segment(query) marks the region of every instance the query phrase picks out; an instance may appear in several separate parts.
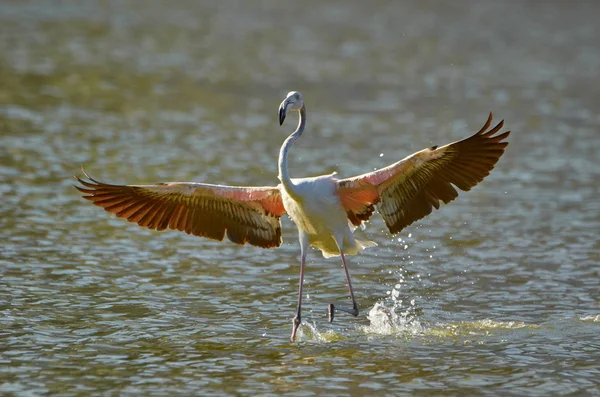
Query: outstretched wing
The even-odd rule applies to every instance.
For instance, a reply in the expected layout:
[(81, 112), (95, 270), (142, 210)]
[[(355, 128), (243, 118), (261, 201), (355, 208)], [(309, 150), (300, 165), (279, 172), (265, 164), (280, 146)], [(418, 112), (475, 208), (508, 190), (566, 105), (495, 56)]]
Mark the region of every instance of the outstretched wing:
[(464, 191), (468, 191), (487, 176), (503, 153), (509, 142), (501, 142), (510, 135), (510, 131), (495, 135), (504, 126), (501, 120), (495, 127), (489, 130), (492, 119), (491, 112), (487, 121), (479, 131), (470, 137), (438, 148), (435, 146), (418, 152), (398, 162), (384, 168), (358, 176), (338, 181), (338, 194), (351, 222), (356, 225), (370, 217), (376, 204), (390, 232), (397, 233), (407, 226), (431, 213), (433, 207), (439, 210), (440, 200), (447, 204), (459, 195), (453, 185)]
[(277, 247), (281, 244), (281, 225), (279, 219), (285, 212), (279, 190), (275, 187), (238, 187), (181, 182), (161, 183), (154, 185), (115, 185), (99, 182), (84, 173), (88, 180), (74, 177), (84, 187), (74, 186), (84, 194), (85, 199), (113, 214), (144, 227), (157, 230), (174, 229), (198, 236), (222, 241), (225, 235), (234, 243), (243, 244), (247, 243), (264, 248)]

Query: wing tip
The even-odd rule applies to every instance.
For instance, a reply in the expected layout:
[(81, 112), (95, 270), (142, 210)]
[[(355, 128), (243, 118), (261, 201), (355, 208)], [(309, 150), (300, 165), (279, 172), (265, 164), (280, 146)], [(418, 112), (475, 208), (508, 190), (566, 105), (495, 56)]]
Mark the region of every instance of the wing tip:
[[(75, 174), (73, 176), (74, 180), (80, 185), (75, 184), (72, 186), (80, 192), (88, 196), (83, 196), (83, 198), (88, 199), (93, 196), (94, 193), (99, 185), (99, 183), (89, 176), (84, 169), (82, 164), (81, 169), (85, 177), (83, 178)], [(87, 181), (84, 179), (85, 178), (87, 179)], [(85, 189), (90, 188), (92, 189)]]
[(493, 117), (493, 113), (490, 111), (489, 115), (485, 123), (481, 129), (475, 134), (478, 135), (483, 135), (487, 130), (491, 124)]
[[(96, 184), (98, 184), (98, 181), (95, 180), (91, 177), (89, 175), (85, 170), (82, 164), (81, 167), (81, 171), (84, 175), (84, 179), (85, 178), (92, 182)], [(86, 183), (89, 184), (89, 182), (87, 182), (82, 178), (75, 174), (73, 174), (73, 177), (77, 182), (86, 186)]]

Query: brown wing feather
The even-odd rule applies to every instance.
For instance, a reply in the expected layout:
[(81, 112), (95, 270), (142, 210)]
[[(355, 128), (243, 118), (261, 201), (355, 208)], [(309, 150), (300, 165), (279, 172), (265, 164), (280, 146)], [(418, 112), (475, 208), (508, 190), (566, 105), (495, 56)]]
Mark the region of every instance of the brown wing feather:
[[(357, 225), (362, 220), (368, 219), (375, 204), (391, 233), (397, 233), (407, 226), (431, 213), (433, 208), (439, 209), (440, 201), (446, 204), (459, 196), (454, 186), (464, 191), (468, 191), (487, 176), (503, 153), (508, 142), (501, 142), (509, 136), (509, 131), (494, 136), (503, 126), (502, 120), (493, 128), (488, 130), (492, 120), (491, 112), (487, 121), (479, 131), (470, 137), (438, 148), (434, 147), (420, 151), (390, 166), (365, 174), (351, 178), (340, 180), (338, 192), (351, 221)], [(357, 192), (363, 192), (362, 200), (358, 198)]]
[(221, 240), (227, 235), (228, 239), (239, 244), (247, 243), (264, 248), (277, 247), (281, 244), (281, 227), (279, 219), (285, 212), (279, 190), (275, 187), (237, 187), (180, 182), (151, 185), (114, 185), (100, 182), (87, 175), (84, 171), (87, 180), (74, 176), (82, 186), (74, 186), (84, 194), (85, 199), (113, 214), (144, 227), (157, 230), (174, 229), (198, 236)]

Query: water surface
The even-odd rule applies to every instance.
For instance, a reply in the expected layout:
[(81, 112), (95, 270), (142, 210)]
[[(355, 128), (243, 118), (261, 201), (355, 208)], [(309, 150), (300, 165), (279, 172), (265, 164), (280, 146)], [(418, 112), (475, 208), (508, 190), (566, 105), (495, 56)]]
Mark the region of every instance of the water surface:
[[(441, 2), (257, 2), (183, 1), (172, 4), (134, 1), (0, 2), (0, 240), (0, 394), (247, 395), (372, 395), (425, 394), (600, 395), (600, 154), (600, 100), (594, 87), (600, 68), (598, 6), (591, 2), (578, 4), (467, 1)], [(479, 129), (490, 110), (513, 131), (506, 154), (486, 181), (435, 213), (392, 237), (376, 215), (360, 234), (380, 245), (351, 260), (351, 271), (362, 312), (357, 319), (340, 314), (332, 325), (327, 322), (327, 303), (347, 301), (343, 272), (336, 259), (324, 260), (316, 250), (309, 255), (300, 343), (288, 342), (296, 300), (299, 247), (294, 226), (284, 218), (284, 245), (275, 251), (201, 239), (174, 232), (155, 233), (115, 218), (79, 198), (71, 177), (83, 163), (93, 176), (114, 183), (149, 183), (178, 180), (249, 185), (275, 185), (278, 147), (294, 126), (294, 119), (279, 128), (276, 108), (289, 89), (303, 92), (308, 107), (309, 130), (291, 151), (291, 175), (300, 177), (337, 171), (346, 177), (384, 166), (422, 148), (459, 139)]]

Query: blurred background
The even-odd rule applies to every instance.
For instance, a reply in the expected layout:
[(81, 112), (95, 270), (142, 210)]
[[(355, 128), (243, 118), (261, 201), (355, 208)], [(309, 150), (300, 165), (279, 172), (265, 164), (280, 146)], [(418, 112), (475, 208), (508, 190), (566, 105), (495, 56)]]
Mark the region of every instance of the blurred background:
[[(592, 1), (275, 1), (18, 1), (0, 2), (0, 394), (23, 395), (109, 393), (156, 395), (175, 394), (343, 395), (416, 393), (541, 395), (598, 392), (600, 337), (600, 127), (598, 83), (600, 75), (600, 4)], [(337, 261), (310, 252), (301, 342), (294, 346), (288, 341), (296, 299), (299, 249), (294, 225), (284, 218), (284, 245), (276, 251), (195, 238), (175, 232), (155, 233), (121, 221), (82, 200), (72, 185), (83, 164), (93, 177), (112, 183), (150, 183), (179, 180), (242, 185), (276, 185), (278, 147), (295, 126), (295, 116), (279, 127), (276, 107), (290, 90), (302, 91), (308, 110), (308, 132), (292, 147), (289, 172), (296, 177), (338, 172), (343, 178), (385, 166), (427, 146), (445, 144), (478, 131), (490, 111), (512, 131), (509, 148), (487, 180), (457, 200), (395, 236), (389, 235), (378, 215), (360, 234), (380, 244), (352, 259), (351, 272), (362, 312), (358, 319), (340, 316), (333, 325), (326, 322), (326, 304), (347, 300), (344, 277)]]

